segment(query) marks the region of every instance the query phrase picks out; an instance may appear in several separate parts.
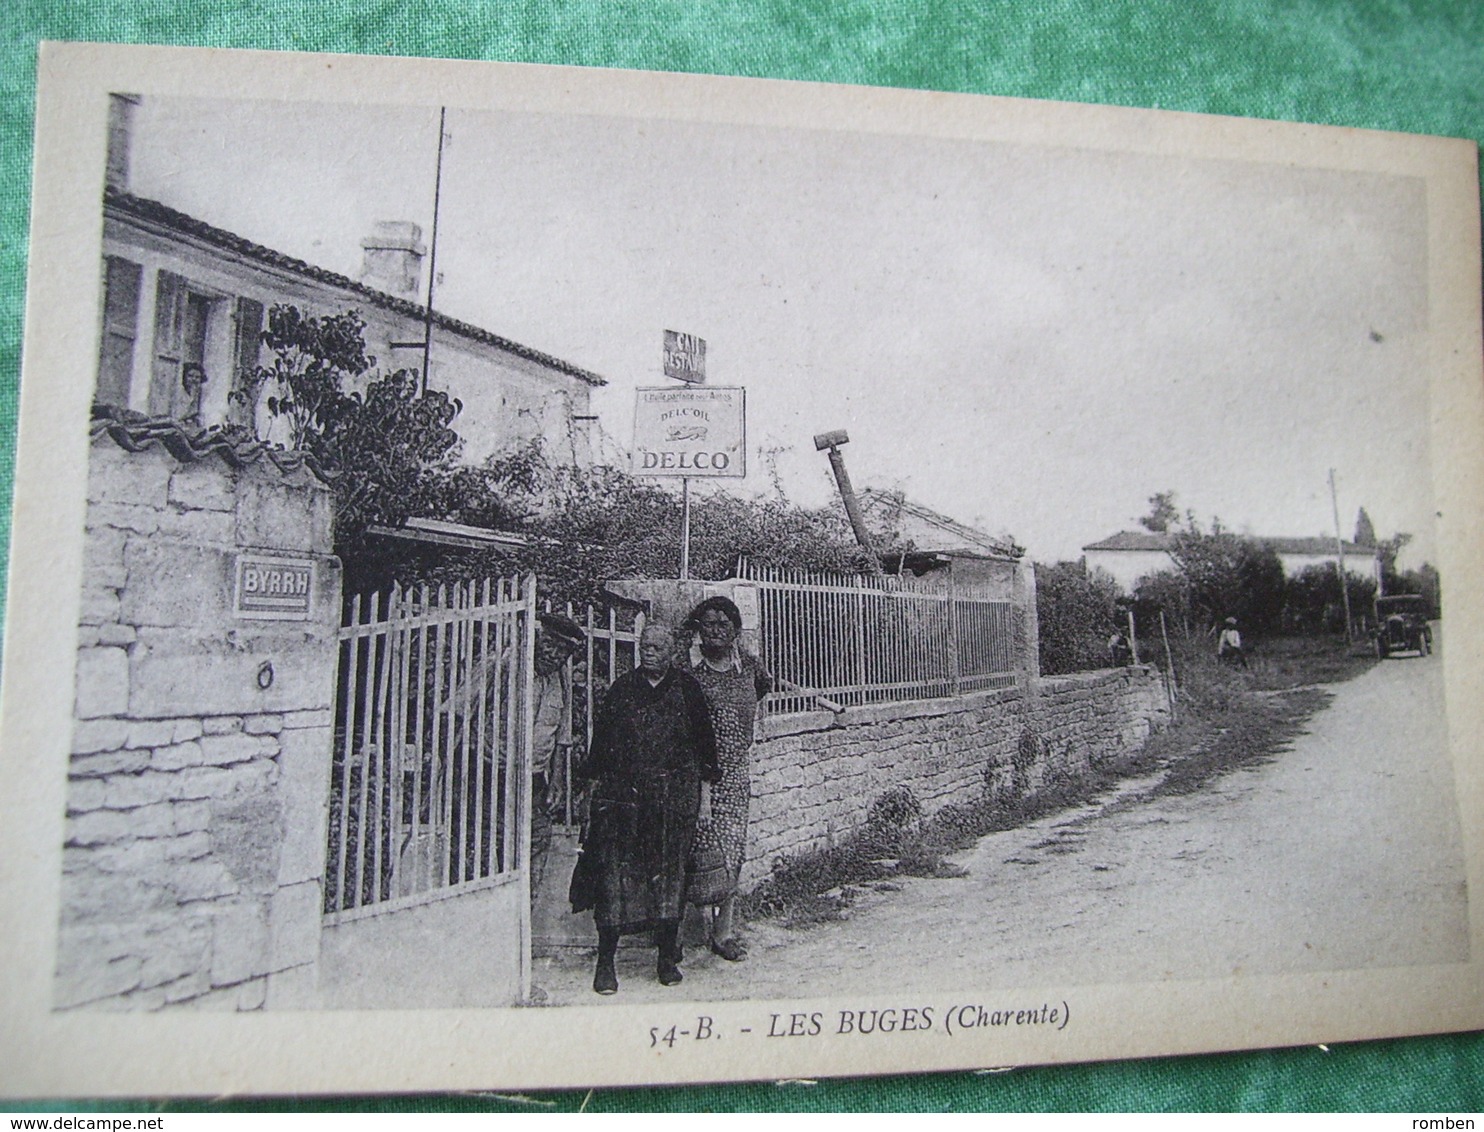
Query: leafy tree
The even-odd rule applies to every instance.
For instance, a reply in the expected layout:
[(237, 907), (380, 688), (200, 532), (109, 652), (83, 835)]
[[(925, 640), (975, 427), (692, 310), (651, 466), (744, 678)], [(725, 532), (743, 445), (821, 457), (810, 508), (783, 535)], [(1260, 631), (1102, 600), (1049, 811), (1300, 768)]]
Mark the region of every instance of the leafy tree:
[(1376, 546), (1379, 558), (1383, 592), (1388, 593), (1399, 593), (1412, 592), (1404, 588), (1398, 588), (1402, 583), (1396, 565), (1399, 554), (1414, 538), (1411, 534), (1403, 532), (1395, 532), (1391, 538), (1377, 541)]
[(340, 400), (338, 411), (327, 421), (320, 440), (331, 456), (336, 473), (337, 543), (343, 551), (351, 547), (372, 523), (399, 527), (410, 515), (426, 511), (437, 499), (462, 442), (451, 426), (461, 407), (441, 391), (418, 392), (418, 374), (404, 369), (370, 382), (364, 394), (354, 393)]
[[(1333, 564), (1315, 564), (1307, 567), (1288, 582), (1283, 622), (1287, 631), (1305, 634), (1342, 633), (1345, 629), (1344, 595), (1341, 590), (1339, 575)], [(1372, 607), (1376, 589), (1374, 579), (1347, 571), (1346, 579), (1353, 616), (1364, 617)]]
[(1150, 512), (1138, 521), (1146, 530), (1156, 533), (1167, 533), (1180, 517), (1175, 502), (1176, 497), (1174, 491), (1159, 492), (1149, 498)]
[(271, 352), (269, 362), (243, 374), (240, 388), (231, 395), (251, 411), (263, 406), (272, 420), (286, 427), (279, 441), (286, 448), (327, 455), (320, 442), (342, 408), (344, 381), (364, 375), (376, 361), (365, 353), (364, 322), (356, 311), (318, 317), (307, 316), (293, 305), (276, 304), (269, 309), (261, 339)]
[(1171, 629), (1179, 628), (1189, 632), (1190, 625), (1189, 586), (1183, 574), (1177, 570), (1164, 570), (1140, 578), (1135, 588), (1134, 597), (1136, 606), (1162, 610)]
[[(1182, 524), (1172, 531), (1170, 554), (1184, 583), (1183, 600), (1178, 603), (1186, 630), (1211, 627), (1234, 615), (1246, 630), (1260, 635), (1281, 630), (1286, 579), (1281, 560), (1273, 546), (1225, 530), (1219, 519), (1214, 519), (1209, 530), (1203, 529), (1193, 515), (1188, 514)], [(1174, 609), (1166, 583), (1159, 603), (1170, 612)]]
[(1286, 576), (1280, 557), (1270, 544), (1243, 540), (1238, 560), (1238, 598), (1232, 613), (1249, 631), (1261, 635), (1281, 632), (1286, 591)]
[(1376, 533), (1372, 522), (1365, 508), (1361, 507), (1358, 513), (1352, 542), (1359, 546), (1366, 547), (1373, 547), (1377, 545)]
[(1189, 516), (1185, 525), (1175, 533), (1169, 553), (1186, 581), (1188, 609), (1192, 621), (1206, 627), (1218, 623), (1227, 616), (1237, 615), (1237, 607), (1241, 601), (1241, 567), (1244, 557), (1243, 539), (1223, 529), (1218, 519), (1214, 521), (1210, 532), (1203, 531)]
[[(462, 406), (440, 391), (418, 392), (418, 373), (402, 369), (384, 377), (370, 372), (376, 360), (365, 351), (365, 323), (356, 311), (310, 317), (292, 305), (278, 304), (270, 308), (261, 339), (270, 352), (267, 362), (244, 374), (234, 398), (254, 413), (260, 407), (269, 419), (268, 435), (274, 443), (311, 454), (332, 474), (336, 505), (336, 549), (344, 558), (361, 551), (365, 528), (375, 523), (397, 526), (436, 498), (442, 481), (449, 477), (461, 440), (451, 426)], [(346, 387), (364, 382), (364, 391)]]
[(1390, 594), (1401, 594), (1414, 593), (1422, 595), (1426, 601), (1429, 617), (1435, 619), (1441, 617), (1441, 589), (1439, 572), (1430, 564), (1424, 562), (1419, 568), (1390, 576), (1385, 593)]
[(1040, 646), (1040, 670), (1045, 676), (1107, 667), (1109, 663), (1108, 640), (1114, 627), (1121, 624), (1117, 602), (1118, 588), (1112, 576), (1101, 570), (1089, 570), (1084, 561), (1066, 561), (1052, 564), (1037, 564), (1035, 570)]

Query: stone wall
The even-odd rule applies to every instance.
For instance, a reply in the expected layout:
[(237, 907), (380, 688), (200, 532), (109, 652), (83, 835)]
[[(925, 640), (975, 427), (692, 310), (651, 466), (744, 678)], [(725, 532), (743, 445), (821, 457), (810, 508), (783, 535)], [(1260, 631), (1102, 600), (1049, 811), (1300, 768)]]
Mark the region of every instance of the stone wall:
[[(305, 471), (284, 472), (265, 459), (235, 469), (217, 452), (171, 454), (159, 445), (128, 452), (104, 435), (92, 447), (61, 898), (61, 916), (54, 998), (56, 1007), (153, 1008), (174, 1004), (236, 1010), (308, 1002), (315, 992), (340, 590), (340, 566), (331, 553), (332, 506), (329, 490)], [(309, 619), (266, 620), (244, 617), (236, 592), (238, 556), (244, 551), (310, 564)]]
[[(1014, 686), (952, 697), (779, 715), (760, 721), (752, 766), (752, 795), (744, 887), (767, 876), (775, 858), (826, 846), (863, 825), (875, 800), (894, 787), (908, 787), (929, 814), (946, 804), (971, 802), (986, 792), (1006, 800), (1032, 795), (1050, 782), (1085, 776), (1099, 761), (1136, 749), (1169, 718), (1163, 678), (1149, 667), (1133, 667), (1047, 678), (1039, 676), (1039, 642), (1034, 571), (1018, 563), (1000, 566), (998, 583), (1015, 606), (1013, 625)], [(677, 625), (701, 598), (722, 593), (737, 602), (744, 619), (744, 647), (757, 651), (758, 591), (748, 580), (702, 581), (627, 579), (605, 583), (610, 595), (643, 609), (650, 618)]]
[(1019, 686), (949, 698), (772, 717), (761, 722), (753, 759), (753, 794), (744, 885), (766, 877), (775, 858), (826, 846), (864, 824), (874, 800), (900, 785), (909, 788), (929, 814), (946, 804), (971, 802), (987, 792), (1004, 799), (1030, 796), (1051, 781), (1085, 776), (1098, 762), (1137, 749), (1169, 716), (1163, 681), (1154, 670), (1138, 667), (1041, 679), (1027, 696)]

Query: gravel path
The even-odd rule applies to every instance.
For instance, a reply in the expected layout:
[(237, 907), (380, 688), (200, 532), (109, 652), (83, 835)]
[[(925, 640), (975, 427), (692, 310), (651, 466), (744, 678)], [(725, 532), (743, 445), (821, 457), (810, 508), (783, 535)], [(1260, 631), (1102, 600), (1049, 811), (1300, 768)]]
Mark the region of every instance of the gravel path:
[[(894, 990), (1081, 984), (1415, 965), (1463, 960), (1468, 955), (1466, 899), (1459, 824), (1445, 742), (1441, 655), (1425, 659), (1395, 658), (1332, 690), (1334, 702), (1309, 720), (1306, 733), (1273, 759), (1214, 779), (1193, 795), (1151, 796), (1154, 779), (1127, 782), (1098, 802), (990, 836), (953, 858), (969, 875), (953, 879), (901, 879), (897, 891), (865, 890), (847, 920), (795, 931), (767, 921), (749, 926), (750, 958), (736, 966), (691, 946), (682, 987), (665, 989), (654, 982), (652, 950), (626, 949), (620, 955), (618, 1002), (788, 998)], [(533, 976), (551, 1004), (592, 1004), (590, 958), (570, 951), (557, 959), (537, 959)]]

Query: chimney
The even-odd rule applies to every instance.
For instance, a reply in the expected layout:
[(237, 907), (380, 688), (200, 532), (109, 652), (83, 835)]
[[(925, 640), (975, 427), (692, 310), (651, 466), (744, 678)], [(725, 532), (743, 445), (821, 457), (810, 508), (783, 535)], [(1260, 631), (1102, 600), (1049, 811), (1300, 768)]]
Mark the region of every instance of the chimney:
[(106, 186), (109, 190), (124, 193), (129, 192), (131, 144), (134, 114), (140, 99), (139, 95), (110, 93), (106, 161)]
[(361, 282), (398, 297), (416, 297), (420, 290), (422, 260), (426, 250), (421, 241), (421, 229), (418, 224), (407, 221), (377, 221), (372, 234), (362, 239), (363, 259)]

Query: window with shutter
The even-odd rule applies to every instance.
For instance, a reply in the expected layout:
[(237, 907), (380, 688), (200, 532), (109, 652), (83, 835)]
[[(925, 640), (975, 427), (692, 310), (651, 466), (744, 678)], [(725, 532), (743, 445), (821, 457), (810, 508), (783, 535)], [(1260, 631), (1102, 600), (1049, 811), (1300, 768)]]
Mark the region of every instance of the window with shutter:
[(200, 423), (203, 406), (203, 387), (211, 379), (207, 372), (208, 336), (212, 318), (212, 309), (218, 298), (193, 289), (186, 278), (161, 270), (157, 294), (155, 336), (155, 363), (149, 398), (149, 414)]
[(103, 286), (103, 304), (98, 377), (95, 398), (96, 403), (120, 407), (128, 406), (139, 308), (142, 270), (140, 265), (118, 257), (109, 256), (104, 259)]
[(249, 376), (259, 363), (264, 315), (264, 305), (256, 300), (241, 298), (236, 300), (233, 382), (227, 410), (229, 423), (250, 428), (253, 422), (255, 405), (252, 400)]
[(173, 404), (173, 392), (180, 381), (186, 293), (185, 281), (182, 277), (163, 270), (158, 273), (155, 330), (155, 358), (147, 409), (152, 416), (168, 416)]

